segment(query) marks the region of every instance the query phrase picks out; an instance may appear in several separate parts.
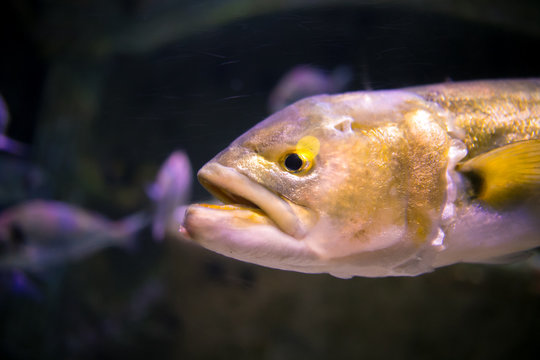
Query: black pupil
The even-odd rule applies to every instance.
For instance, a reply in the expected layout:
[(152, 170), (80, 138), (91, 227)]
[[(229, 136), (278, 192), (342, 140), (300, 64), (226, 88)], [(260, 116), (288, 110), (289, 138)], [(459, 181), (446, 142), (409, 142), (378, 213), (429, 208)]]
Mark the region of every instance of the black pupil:
[(285, 164), (286, 168), (292, 171), (297, 171), (301, 169), (303, 165), (303, 162), (299, 155), (295, 153), (288, 154), (285, 160)]

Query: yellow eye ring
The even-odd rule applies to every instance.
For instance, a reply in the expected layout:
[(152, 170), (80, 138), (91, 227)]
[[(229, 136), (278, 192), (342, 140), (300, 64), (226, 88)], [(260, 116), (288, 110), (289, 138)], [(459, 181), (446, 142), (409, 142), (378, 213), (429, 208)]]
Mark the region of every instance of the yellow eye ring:
[(296, 174), (308, 172), (312, 168), (313, 164), (313, 159), (308, 158), (309, 153), (299, 152), (289, 152), (284, 155), (281, 159), (280, 163), (283, 169), (288, 172)]
[(313, 167), (315, 158), (319, 152), (320, 148), (320, 141), (314, 136), (308, 135), (301, 138), (298, 142), (294, 151), (287, 152), (281, 157), (280, 162), (281, 167), (287, 172), (295, 174), (305, 174)]

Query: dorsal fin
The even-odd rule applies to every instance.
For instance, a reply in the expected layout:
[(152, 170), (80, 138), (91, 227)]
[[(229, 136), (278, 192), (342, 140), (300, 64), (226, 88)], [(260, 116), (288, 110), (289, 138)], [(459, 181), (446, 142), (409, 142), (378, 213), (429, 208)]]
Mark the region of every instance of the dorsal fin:
[(495, 208), (499, 208), (509, 205), (515, 204), (528, 199), (537, 199), (540, 194), (540, 140), (536, 139), (517, 142), (503, 146), (470, 159), (458, 165), (457, 169), (470, 179), (473, 189), (473, 195), (480, 200)]

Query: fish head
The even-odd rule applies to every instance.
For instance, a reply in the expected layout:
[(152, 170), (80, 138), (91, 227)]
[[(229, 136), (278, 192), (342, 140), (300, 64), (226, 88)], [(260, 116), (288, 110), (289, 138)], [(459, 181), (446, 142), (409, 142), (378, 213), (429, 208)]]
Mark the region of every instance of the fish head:
[[(200, 183), (225, 205), (192, 205), (187, 209), (184, 226), (187, 235), (205, 247), (231, 257), (271, 267), (310, 273), (327, 272), (340, 277), (349, 277), (354, 275), (377, 276), (392, 274), (391, 266), (408, 260), (418, 249), (417, 233), (432, 233), (429, 213), (440, 213), (440, 205), (444, 196), (439, 190), (444, 178), (444, 160), (432, 158), (433, 166), (422, 179), (409, 179), (422, 174), (411, 174), (413, 152), (433, 154), (434, 148), (426, 142), (434, 142), (438, 148), (444, 150), (446, 135), (436, 120), (437, 114), (412, 94), (396, 91), (392, 92), (362, 92), (330, 96), (324, 95), (304, 99), (274, 114), (244, 134), (197, 172)], [(418, 187), (421, 180), (435, 199), (418, 198), (409, 194), (412, 185)], [(423, 143), (411, 147), (410, 138)]]

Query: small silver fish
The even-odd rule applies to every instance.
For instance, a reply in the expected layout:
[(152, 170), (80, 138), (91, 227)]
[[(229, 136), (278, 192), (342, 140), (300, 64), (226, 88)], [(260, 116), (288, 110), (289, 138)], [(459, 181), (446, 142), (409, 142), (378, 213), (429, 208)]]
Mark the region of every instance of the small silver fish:
[(195, 204), (189, 207), (180, 233), (207, 248), (230, 257), (271, 267), (308, 273), (326, 272), (338, 277), (414, 276), (444, 266), (460, 262), (494, 262), (540, 246), (540, 79), (460, 82), (384, 91), (368, 91), (316, 96), (302, 100), (276, 113), (244, 134), (202, 168), (198, 174), (200, 183), (226, 205)]
[(177, 232), (180, 224), (183, 222), (183, 212), (178, 212), (177, 209), (188, 202), (191, 193), (192, 175), (191, 165), (187, 154), (181, 151), (175, 151), (168, 157), (159, 170), (155, 183), (147, 189), (148, 196), (154, 201), (155, 205), (152, 229), (154, 238), (158, 240), (162, 239), (168, 234)]
[(275, 112), (303, 98), (314, 95), (323, 94), (336, 93), (344, 91), (353, 78), (352, 71), (348, 66), (340, 66), (329, 73), (310, 65), (298, 65), (285, 74), (279, 81), (269, 96), (268, 106), (271, 113)]
[(102, 216), (71, 205), (55, 201), (33, 200), (8, 209), (0, 213), (0, 268), (5, 268), (38, 271), (54, 265), (76, 260), (94, 253), (106, 247), (116, 245), (128, 245), (136, 232), (148, 224), (147, 216), (143, 214), (136, 214), (118, 222), (111, 221)]

